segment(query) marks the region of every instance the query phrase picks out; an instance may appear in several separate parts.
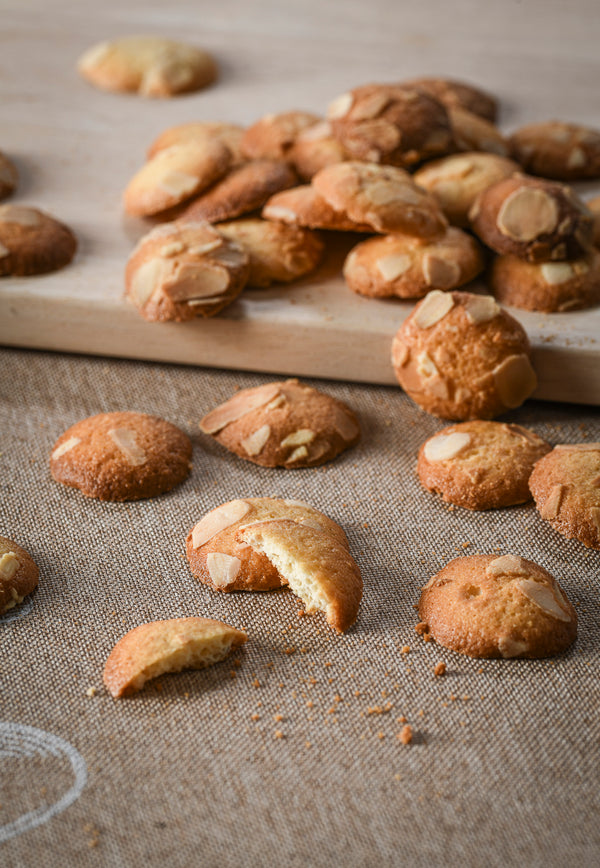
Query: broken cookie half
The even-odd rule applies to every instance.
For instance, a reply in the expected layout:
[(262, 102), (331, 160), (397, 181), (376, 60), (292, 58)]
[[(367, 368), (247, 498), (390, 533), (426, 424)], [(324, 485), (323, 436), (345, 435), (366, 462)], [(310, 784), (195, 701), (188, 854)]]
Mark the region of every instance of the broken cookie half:
[(323, 611), (328, 622), (337, 632), (344, 632), (355, 622), (362, 594), (362, 580), (358, 566), (350, 554), (346, 535), (338, 525), (322, 513), (301, 501), (266, 498), (246, 498), (228, 502), (206, 514), (194, 527), (187, 538), (187, 556), (193, 574), (215, 590), (226, 592), (237, 590), (270, 590), (287, 585), (303, 602), (308, 613)]
[(145, 623), (130, 631), (118, 641), (112, 650), (105, 665), (103, 678), (105, 686), (115, 699), (140, 691), (147, 681), (166, 673), (178, 672), (184, 669), (201, 669), (225, 659), (231, 651), (247, 642), (247, 634), (220, 621), (197, 617), (191, 617)]

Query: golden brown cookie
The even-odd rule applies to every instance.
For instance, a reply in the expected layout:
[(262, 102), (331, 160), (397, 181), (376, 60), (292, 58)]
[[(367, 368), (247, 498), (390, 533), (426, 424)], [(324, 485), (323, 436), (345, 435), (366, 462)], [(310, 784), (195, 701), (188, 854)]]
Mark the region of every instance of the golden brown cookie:
[(300, 178), (305, 181), (310, 181), (317, 171), (327, 166), (350, 159), (350, 155), (346, 151), (342, 145), (333, 135), (330, 123), (326, 121), (322, 121), (305, 129), (299, 133), (288, 153), (287, 158), (294, 166)]
[(475, 201), (469, 216), (474, 230), (481, 240), (498, 253), (513, 254), (534, 263), (553, 260), (575, 259), (586, 253), (592, 244), (593, 222), (591, 213), (581, 200), (566, 186), (542, 179), (521, 175), (516, 175), (495, 183), (482, 192)]
[(401, 235), (376, 236), (360, 243), (349, 252), (344, 265), (343, 274), (349, 287), (357, 293), (372, 297), (421, 298), (432, 289), (453, 289), (471, 281), (483, 270), (484, 260), (482, 250), (474, 238), (457, 228), (449, 227), (444, 234), (430, 240)]
[(356, 416), (348, 406), (326, 394), (303, 384), (294, 378), (239, 391), (230, 399), (213, 410), (201, 420), (200, 427), (203, 432), (214, 436), (217, 441), (242, 458), (267, 467), (299, 468), (320, 465), (334, 458), (347, 448), (357, 443), (360, 437), (360, 430)]
[(373, 84), (359, 87), (341, 95), (330, 104), (327, 114), (334, 135), (353, 159), (405, 167), (451, 151), (453, 142), (451, 127), (446, 109), (439, 101), (423, 91), (406, 85), (390, 84)]
[(249, 257), (250, 267), (247, 285), (257, 287), (265, 287), (274, 282), (290, 282), (314, 270), (322, 258), (324, 246), (317, 234), (311, 230), (278, 222), (257, 218), (249, 218), (217, 224), (216, 229), (243, 249)]
[(524, 329), (514, 318), (500, 308), (492, 297), (462, 292), (444, 292), (434, 289), (419, 303), (397, 332), (392, 345), (392, 361), (397, 379), (402, 387), (421, 408), (439, 417), (452, 420), (489, 419), (521, 405), (537, 386), (537, 379), (530, 361), (530, 344)]
[(492, 122), (496, 121), (497, 111), (497, 102), (495, 98), (481, 89), (465, 83), (441, 78), (425, 77), (404, 82), (405, 86), (415, 87), (425, 91), (440, 101), (448, 108), (462, 108)]
[(348, 550), (349, 546), (345, 533), (338, 525), (322, 513), (303, 501), (268, 498), (244, 498), (225, 503), (205, 514), (189, 533), (186, 543), (187, 556), (193, 575), (216, 590), (225, 592), (241, 590), (264, 591), (280, 587), (286, 584), (285, 580), (268, 558), (245, 543), (238, 533), (245, 527), (254, 523), (275, 520), (285, 520), (306, 524), (330, 537), (339, 545)]
[(428, 163), (418, 169), (413, 177), (417, 184), (430, 192), (437, 200), (451, 224), (461, 227), (469, 226), (468, 214), (478, 195), (494, 183), (508, 177), (519, 171), (519, 165), (511, 160), (490, 153), (469, 152), (449, 156)]
[(553, 656), (564, 651), (575, 641), (577, 634), (577, 614), (552, 575), (536, 563), (508, 553), (502, 556), (485, 555), (457, 558), (449, 563), (424, 586), (419, 603), (419, 614), (438, 643), (460, 653), (479, 658), (539, 658)]
[(267, 114), (245, 130), (241, 144), (241, 149), (244, 156), (248, 159), (268, 158), (286, 160), (297, 137), (302, 131), (313, 126), (321, 120), (319, 116), (312, 113), (297, 110), (276, 114)]
[(396, 232), (421, 237), (432, 237), (444, 231), (447, 226), (447, 222), (434, 198), (416, 185), (408, 173), (394, 166), (381, 166), (374, 163), (364, 163), (352, 161), (333, 165), (321, 170), (314, 176), (312, 183), (316, 190), (335, 210), (345, 213), (357, 223), (371, 225), (377, 232), (388, 233)]
[(568, 539), (577, 539), (589, 548), (600, 549), (600, 443), (563, 444), (556, 446), (550, 453), (539, 460), (535, 466), (529, 483), (539, 514), (556, 530)]
[(527, 125), (514, 132), (509, 139), (512, 154), (527, 172), (547, 178), (569, 181), (600, 178), (600, 131), (581, 125), (562, 122), (554, 120)]
[(226, 174), (230, 166), (232, 158), (229, 148), (217, 138), (206, 137), (201, 143), (197, 140), (173, 146), (160, 151), (136, 173), (127, 186), (124, 193), (124, 209), (130, 214), (140, 216), (154, 215), (178, 205), (204, 190)]
[(586, 205), (592, 214), (593, 220), (593, 243), (596, 247), (600, 247), (600, 196), (599, 196), (585, 202)]
[(220, 621), (197, 617), (189, 617), (145, 623), (131, 630), (121, 638), (113, 648), (107, 660), (103, 675), (104, 684), (114, 699), (130, 695), (141, 690), (147, 681), (166, 673), (177, 672), (187, 669), (201, 669), (221, 661), (247, 641), (247, 634)]
[(68, 227), (51, 216), (35, 208), (12, 204), (0, 206), (0, 276), (10, 275), (21, 276), (40, 274), (57, 270), (69, 264), (75, 255), (77, 244), (75, 236)]
[(497, 256), (490, 267), (489, 284), (496, 297), (502, 304), (528, 310), (547, 312), (560, 312), (588, 308), (600, 303), (600, 252), (592, 251), (585, 257), (572, 261), (530, 263), (511, 255)]
[(228, 147), (232, 156), (231, 166), (238, 165), (245, 160), (241, 155), (240, 144), (244, 131), (243, 127), (225, 122), (213, 121), (206, 121), (202, 122), (190, 122), (172, 127), (165, 130), (154, 140), (147, 152), (147, 159), (150, 160), (161, 151), (176, 145), (186, 145), (190, 143), (196, 143), (203, 145), (207, 139), (214, 140), (216, 139)]
[(427, 489), (441, 494), (444, 500), (455, 505), (474, 510), (482, 510), (511, 506), (531, 500), (528, 482), (534, 463), (553, 448), (533, 432), (519, 425), (477, 420), (450, 426), (427, 440), (419, 450), (417, 472), (422, 485)]
[(10, 196), (16, 188), (18, 181), (18, 173), (16, 167), (13, 163), (4, 153), (0, 152), (0, 200)]
[(27, 595), (31, 593), (38, 586), (39, 571), (37, 566), (27, 551), (10, 539), (0, 536), (0, 615), (20, 604)]
[(459, 151), (488, 152), (503, 157), (509, 157), (509, 147), (507, 141), (494, 124), (478, 115), (461, 108), (449, 108), (448, 113), (450, 120), (454, 142)]
[(373, 228), (369, 225), (355, 222), (343, 212), (337, 211), (320, 195), (312, 185), (303, 185), (282, 191), (269, 198), (262, 211), (262, 216), (267, 219), (309, 228), (339, 231), (374, 232)]
[(229, 220), (261, 208), (270, 197), (280, 190), (294, 186), (297, 182), (297, 176), (291, 167), (284, 161), (263, 159), (250, 161), (232, 170), (227, 176), (205, 193), (193, 201), (181, 215), (184, 220), (203, 220), (213, 223)]
[(187, 478), (191, 468), (192, 445), (190, 439), (177, 427), (158, 417), (132, 412), (113, 412), (95, 415), (72, 425), (56, 442), (50, 457), (50, 472), (56, 481), (79, 490), (86, 496), (101, 500), (126, 501), (153, 497), (170, 490)]
[(205, 51), (187, 44), (155, 36), (144, 35), (126, 37), (97, 44), (86, 51), (78, 61), (78, 70), (87, 81), (100, 89), (119, 92), (136, 92), (147, 97), (170, 97), (177, 94), (201, 89), (214, 81), (217, 75), (217, 69), (214, 59)]
[(248, 256), (240, 246), (219, 232), (208, 223), (176, 221), (159, 225), (141, 239), (128, 260), (125, 273), (126, 294), (145, 318), (151, 321), (183, 321), (215, 315), (236, 299), (245, 286), (250, 268)]
[(342, 529), (329, 518), (304, 502), (271, 498), (245, 498), (227, 503), (208, 513), (194, 526), (187, 539), (187, 555), (193, 575), (217, 590), (227, 592), (235, 590), (268, 590), (286, 585), (301, 598), (308, 612), (323, 611), (329, 624), (342, 633), (355, 622), (362, 593), (362, 581), (358, 567), (350, 555), (347, 539)]

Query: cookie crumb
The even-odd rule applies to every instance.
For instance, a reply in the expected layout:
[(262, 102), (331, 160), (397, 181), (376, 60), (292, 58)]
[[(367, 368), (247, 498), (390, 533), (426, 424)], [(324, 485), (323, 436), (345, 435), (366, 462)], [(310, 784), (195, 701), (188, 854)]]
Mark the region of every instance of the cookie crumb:
[(412, 727), (409, 725), (407, 723), (397, 735), (398, 740), (404, 745), (411, 743), (413, 738), (413, 734)]
[(401, 649), (401, 654), (405, 655), (406, 654), (410, 653), (410, 646), (406, 645), (403, 645)]
[(85, 692), (86, 697), (92, 697), (96, 695), (97, 693), (97, 688), (93, 686), (89, 686)]
[(274, 734), (274, 737), (277, 739), (283, 739), (284, 737), (284, 735), (282, 731), (280, 730), (276, 730)]
[(253, 721), (257, 721), (260, 719), (260, 715), (258, 713), (254, 713), (250, 716)]
[(418, 635), (422, 635), (428, 632), (428, 626), (427, 622), (420, 622), (415, 625), (415, 631)]
[(446, 674), (446, 666), (445, 662), (441, 661), (435, 665), (434, 670), (434, 675), (437, 677), (442, 676)]

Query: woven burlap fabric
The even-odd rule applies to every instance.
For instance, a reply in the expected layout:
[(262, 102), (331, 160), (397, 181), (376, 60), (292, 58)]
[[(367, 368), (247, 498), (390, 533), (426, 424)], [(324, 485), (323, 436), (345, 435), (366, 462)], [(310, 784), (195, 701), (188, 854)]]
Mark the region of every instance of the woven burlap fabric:
[[(197, 430), (200, 416), (239, 387), (255, 386), (271, 378), (257, 375), (6, 350), (0, 355), (1, 533), (19, 541), (40, 564), (40, 586), (20, 617), (0, 621), (1, 864), (8, 866), (228, 866), (531, 865), (598, 864), (600, 835), (598, 824), (598, 603), (600, 554), (559, 536), (528, 506), (483, 513), (448, 508), (439, 498), (420, 489), (414, 473), (417, 446), (444, 424), (416, 408), (399, 389), (324, 383), (319, 385), (357, 409), (363, 430), (362, 444), (321, 469), (286, 471), (262, 469), (229, 454)], [(362, 570), (365, 590), (357, 625), (345, 636), (336, 636), (319, 616), (298, 618), (299, 602), (290, 592), (220, 595), (192, 578), (183, 554), (186, 533), (205, 511), (231, 498), (272, 494), (309, 501), (343, 524)], [(541, 563), (558, 577), (580, 614), (579, 639), (570, 653), (548, 661), (475, 661), (422, 641), (414, 632), (419, 589), (430, 576), (457, 553), (514, 552)], [(158, 414), (180, 426), (195, 441), (192, 477), (175, 491), (150, 501), (122, 504), (98, 503), (51, 481), (47, 457), (56, 438), (72, 423), (97, 412), (127, 409)], [(102, 687), (102, 669), (113, 644), (129, 629), (145, 621), (199, 614), (247, 628), (250, 638), (235, 667), (231, 660), (205, 671), (166, 676), (133, 698), (114, 702)], [(530, 403), (510, 416), (553, 442), (600, 438), (600, 414), (592, 408)], [(414, 729), (414, 743), (404, 746), (396, 738), (405, 716)], [(43, 820), (22, 831), (23, 817), (36, 810)], [(435, 679), (432, 667), (444, 659), (448, 675)], [(51, 806), (64, 797), (73, 801), (59, 812)]]

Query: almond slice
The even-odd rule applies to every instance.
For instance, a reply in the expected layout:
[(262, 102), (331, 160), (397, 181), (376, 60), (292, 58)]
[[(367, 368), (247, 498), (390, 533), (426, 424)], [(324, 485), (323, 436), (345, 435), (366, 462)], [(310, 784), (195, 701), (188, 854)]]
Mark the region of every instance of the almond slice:
[(256, 456), (261, 452), (270, 437), (271, 429), (270, 425), (266, 424), (258, 429), (242, 441), (241, 440), (241, 445), (249, 456)]
[(454, 305), (454, 301), (451, 294), (436, 289), (429, 292), (419, 306), (414, 316), (414, 322), (420, 328), (427, 329), (434, 325), (444, 318)]
[(17, 555), (11, 551), (3, 554), (0, 560), (0, 577), (6, 580), (11, 579), (17, 571), (20, 565)]
[(557, 598), (553, 588), (540, 582), (530, 579), (521, 579), (515, 583), (517, 588), (532, 602), (545, 613), (559, 620), (567, 622), (571, 620), (571, 616), (569, 612), (565, 610)]
[(426, 442), (424, 449), (424, 455), (427, 460), (432, 461), (441, 461), (448, 460), (455, 457), (471, 444), (471, 436), (465, 432), (452, 432), (448, 434), (442, 433), (432, 438)]
[(195, 550), (203, 545), (223, 530), (241, 520), (248, 512), (252, 508), (245, 500), (239, 499), (224, 504), (206, 514), (194, 527), (192, 531), (192, 545)]
[(520, 406), (531, 394), (537, 386), (537, 377), (531, 365), (528, 357), (524, 354), (519, 354), (508, 357), (492, 371), (498, 395), (505, 407), (513, 409)]
[(126, 458), (128, 462), (134, 466), (139, 466), (145, 463), (147, 459), (145, 451), (138, 445), (136, 432), (130, 429), (124, 428), (109, 429), (109, 435), (117, 447), (123, 454)]
[(209, 434), (215, 434), (231, 423), (236, 421), (254, 410), (266, 405), (280, 394), (278, 384), (267, 384), (252, 390), (246, 390), (238, 395), (234, 395), (231, 399), (220, 405), (204, 417), (200, 423), (200, 427), (203, 432)]
[(81, 438), (74, 436), (72, 436), (60, 445), (52, 452), (51, 457), (54, 461), (59, 458), (68, 452), (81, 442)]
[(218, 552), (212, 552), (207, 555), (207, 568), (212, 581), (217, 588), (224, 588), (233, 583), (239, 572), (241, 567), (241, 560), (237, 557)]

